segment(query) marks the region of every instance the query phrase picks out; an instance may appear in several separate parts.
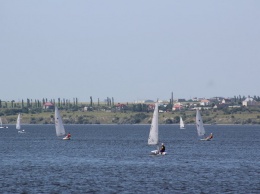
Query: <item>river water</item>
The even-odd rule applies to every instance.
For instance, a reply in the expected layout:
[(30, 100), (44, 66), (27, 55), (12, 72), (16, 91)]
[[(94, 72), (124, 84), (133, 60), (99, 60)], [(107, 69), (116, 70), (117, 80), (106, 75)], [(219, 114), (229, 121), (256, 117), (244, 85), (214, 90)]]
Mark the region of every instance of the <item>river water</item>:
[(150, 126), (146, 125), (65, 125), (66, 131), (72, 133), (72, 140), (68, 141), (61, 140), (55, 136), (54, 125), (26, 125), (22, 127), (26, 130), (26, 134), (18, 134), (14, 125), (10, 125), (8, 129), (1, 129), (2, 138), (0, 142), (0, 193), (149, 193), (235, 193), (260, 193), (260, 125), (254, 125), (249, 126), (243, 125), (236, 126), (228, 125), (205, 125), (206, 133), (213, 132), (215, 138), (211, 141), (199, 141), (194, 125), (188, 125), (183, 131), (176, 125), (159, 125), (159, 140), (165, 144), (168, 155), (164, 156), (150, 156), (150, 151), (155, 149), (155, 146), (148, 146), (147, 142)]

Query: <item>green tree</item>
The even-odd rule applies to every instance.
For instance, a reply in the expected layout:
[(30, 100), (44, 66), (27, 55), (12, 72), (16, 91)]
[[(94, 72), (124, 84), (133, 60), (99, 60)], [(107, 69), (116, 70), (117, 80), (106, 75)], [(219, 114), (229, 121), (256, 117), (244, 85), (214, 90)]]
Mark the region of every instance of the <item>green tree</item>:
[(90, 106), (93, 107), (92, 95), (91, 97), (90, 95)]
[(27, 108), (31, 107), (30, 106), (30, 101), (27, 97)]
[(134, 111), (141, 112), (142, 112), (142, 104), (140, 103), (138, 104), (137, 104), (135, 108), (136, 110)]
[(180, 117), (179, 116), (175, 116), (173, 122), (174, 123), (179, 123), (180, 121)]
[(109, 97), (107, 97), (107, 106), (109, 106)]

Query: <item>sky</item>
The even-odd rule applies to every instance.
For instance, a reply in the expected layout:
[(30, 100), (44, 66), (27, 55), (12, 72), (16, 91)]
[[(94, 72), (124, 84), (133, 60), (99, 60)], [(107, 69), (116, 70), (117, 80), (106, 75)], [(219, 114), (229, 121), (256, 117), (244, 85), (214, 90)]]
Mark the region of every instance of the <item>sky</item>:
[(95, 101), (113, 97), (116, 102), (133, 102), (137, 100), (152, 99), (169, 100), (173, 91), (173, 98), (209, 98), (217, 96), (225, 97), (244, 96), (260, 96), (259, 82), (260, 62), (260, 27), (259, 23), (260, 15), (260, 1), (256, 0), (187, 0), (183, 1), (177, 0), (133, 0), (129, 1), (115, 0), (38, 0), (0, 0), (0, 58), (1, 86), (0, 99), (20, 101), (24, 99), (70, 99), (77, 98), (82, 102), (90, 101), (90, 95)]

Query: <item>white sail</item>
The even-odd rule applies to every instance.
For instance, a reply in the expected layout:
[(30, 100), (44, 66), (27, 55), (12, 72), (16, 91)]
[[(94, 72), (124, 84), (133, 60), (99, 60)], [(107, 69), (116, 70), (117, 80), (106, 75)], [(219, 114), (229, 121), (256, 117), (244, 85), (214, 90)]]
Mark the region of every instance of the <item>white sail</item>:
[(154, 145), (158, 144), (158, 103), (155, 103), (155, 106), (153, 115), (152, 122), (150, 130), (150, 132), (148, 140), (148, 144), (150, 145)]
[(21, 129), (21, 116), (19, 112), (17, 119), (16, 125), (16, 129), (19, 130)]
[(55, 122), (56, 134), (57, 136), (61, 136), (65, 135), (65, 130), (63, 124), (62, 119), (60, 115), (59, 111), (57, 107), (55, 107)]
[(183, 119), (182, 118), (181, 116), (180, 119), (180, 129), (184, 129), (185, 128)]
[(2, 120), (0, 116), (0, 128), (8, 128), (8, 126), (3, 126), (2, 124)]
[(205, 130), (203, 125), (203, 121), (199, 110), (197, 108), (196, 113), (196, 124), (197, 128), (198, 136), (202, 136), (205, 135)]

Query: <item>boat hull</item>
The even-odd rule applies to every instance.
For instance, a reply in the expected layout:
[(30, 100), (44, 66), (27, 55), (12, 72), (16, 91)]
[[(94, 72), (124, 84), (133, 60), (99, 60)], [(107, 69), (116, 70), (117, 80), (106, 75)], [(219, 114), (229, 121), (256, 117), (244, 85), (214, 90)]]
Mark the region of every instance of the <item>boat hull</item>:
[(166, 155), (166, 152), (162, 152), (162, 153), (157, 150), (154, 150), (150, 152), (152, 153), (150, 154), (155, 155)]
[(202, 141), (210, 141), (210, 139), (199, 139)]

